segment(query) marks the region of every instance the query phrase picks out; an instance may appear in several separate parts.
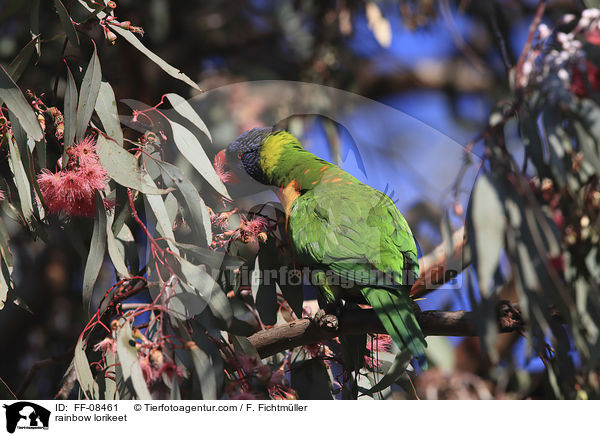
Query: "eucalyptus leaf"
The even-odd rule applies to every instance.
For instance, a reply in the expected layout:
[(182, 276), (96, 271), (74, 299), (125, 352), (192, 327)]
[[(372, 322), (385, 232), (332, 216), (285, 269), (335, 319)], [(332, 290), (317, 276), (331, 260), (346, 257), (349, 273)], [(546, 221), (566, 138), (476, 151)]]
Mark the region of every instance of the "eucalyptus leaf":
[(6, 278), (4, 273), (5, 269), (3, 267), (0, 273), (0, 310), (1, 310), (5, 307), (5, 303), (7, 299), (8, 293), (10, 290), (10, 285), (9, 287), (10, 280), (10, 276)]
[(70, 17), (66, 9), (61, 0), (54, 0), (55, 7), (63, 28), (66, 34), (69, 41), (75, 46), (79, 46), (79, 39), (75, 28), (73, 22)]
[(86, 342), (81, 335), (75, 347), (74, 358), (74, 368), (76, 372), (77, 379), (86, 398), (89, 399), (99, 399), (99, 387), (94, 379), (91, 371), (89, 362), (85, 353)]
[(7, 141), (9, 149), (9, 164), (14, 176), (14, 180), (19, 196), (21, 211), (25, 220), (30, 224), (31, 224), (33, 213), (33, 206), (31, 192), (31, 187), (20, 154), (19, 149), (10, 132), (7, 132)]
[(222, 320), (228, 325), (231, 323), (233, 315), (232, 309), (227, 297), (213, 277), (205, 271), (204, 267), (195, 265), (180, 257), (177, 257), (181, 267), (181, 270), (187, 284), (195, 289), (198, 293), (208, 304), (210, 309), (214, 316)]
[(117, 109), (117, 104), (115, 98), (114, 91), (108, 82), (101, 82), (98, 97), (95, 106), (95, 110), (101, 120), (105, 133), (115, 141), (121, 147), (123, 143), (123, 133), (120, 125), (120, 121)]
[(130, 31), (122, 28), (118, 26), (109, 24), (109, 28), (121, 36), (137, 49), (145, 55), (167, 73), (173, 77), (184, 82), (198, 91), (202, 91), (197, 84), (186, 75), (182, 73), (177, 69), (169, 64), (142, 44), (142, 42)]
[(165, 95), (171, 104), (174, 110), (184, 117), (190, 121), (212, 141), (212, 137), (209, 130), (204, 122), (186, 99), (177, 94), (170, 93)]
[(95, 211), (93, 231), (89, 252), (86, 262), (84, 273), (82, 291), (82, 296), (84, 309), (88, 314), (91, 309), (91, 301), (95, 283), (99, 274), (104, 260), (107, 237), (107, 222), (106, 213), (102, 197), (98, 191), (95, 192)]
[(35, 50), (35, 46), (38, 41), (40, 36), (38, 35), (33, 37), (23, 48), (8, 66), (6, 70), (13, 80), (16, 82), (18, 81), (25, 70)]
[(14, 113), (19, 120), (23, 128), (32, 139), (39, 142), (44, 136), (36, 116), (33, 110), (25, 98), (20, 89), (13, 80), (4, 68), (0, 64), (0, 104), (3, 100), (10, 111)]
[(139, 168), (137, 158), (111, 140), (101, 135), (97, 138), (96, 149), (98, 155), (101, 163), (108, 173), (108, 176), (123, 186), (131, 188), (146, 194), (163, 194), (170, 191), (159, 189), (155, 186), (147, 184), (146, 174), (144, 170)]
[(87, 67), (83, 78), (80, 90), (76, 116), (76, 131), (75, 135), (77, 139), (82, 138), (85, 134), (97, 101), (98, 96), (100, 89), (102, 75), (100, 63), (97, 54), (95, 45), (94, 51)]
[[(76, 84), (70, 69), (67, 64), (67, 77), (65, 94), (64, 99), (64, 143), (65, 149), (73, 144), (74, 140), (77, 123), (77, 111), (78, 93)], [(63, 158), (68, 157), (65, 151)], [(66, 161), (62, 163), (66, 166)]]
[(329, 400), (334, 399), (331, 392), (332, 386), (328, 371), (323, 361), (315, 359), (296, 361), (292, 366), (290, 372), (291, 387), (298, 393), (299, 399), (304, 400)]
[(114, 214), (109, 214), (107, 218), (106, 226), (107, 246), (109, 255), (113, 265), (119, 274), (123, 277), (131, 277), (131, 274), (128, 270), (126, 266), (125, 261), (123, 254), (118, 247), (118, 242), (115, 237), (112, 230), (112, 224), (114, 220)]
[(230, 198), (225, 186), (217, 174), (209, 158), (196, 137), (187, 129), (174, 121), (170, 121), (173, 134), (173, 141), (181, 153), (214, 189), (225, 198)]
[(106, 363), (106, 370), (103, 375), (105, 379), (104, 386), (105, 384), (104, 395), (104, 400), (118, 400), (118, 396), (116, 380), (106, 376), (106, 372), (114, 372), (116, 361), (116, 357), (114, 352), (109, 349), (106, 353), (105, 359)]
[(490, 176), (483, 173), (477, 180), (472, 193), (469, 217), (471, 224), (469, 238), (476, 254), (474, 258), (478, 279), (479, 289), (486, 297), (490, 295), (490, 285), (491, 279), (498, 266), (501, 251), (503, 247), (506, 224), (504, 208), (499, 192)]
[(177, 167), (168, 163), (160, 161), (156, 161), (160, 168), (164, 183), (167, 187), (176, 189), (172, 192), (188, 213), (187, 220), (193, 231), (194, 238), (204, 247), (208, 247), (212, 241), (212, 225), (207, 207), (194, 186), (183, 174)]
[(275, 276), (271, 273), (278, 273), (278, 266), (276, 260), (273, 256), (276, 255), (274, 238), (269, 238), (266, 244), (261, 244), (255, 263), (255, 269), (260, 277), (258, 286), (253, 287), (253, 294), (256, 308), (260, 316), (262, 322), (266, 325), (272, 325), (276, 324), (279, 305), (277, 300)]
[(255, 348), (246, 337), (234, 335), (230, 335), (230, 340), (236, 352), (252, 357), (260, 361), (260, 356)]
[(130, 380), (138, 400), (148, 400), (152, 399), (151, 395), (146, 384), (139, 361), (134, 338), (130, 322), (125, 322), (117, 334), (117, 338), (116, 342), (117, 348), (117, 353), (120, 362), (124, 380)]
[(217, 394), (216, 377), (212, 363), (209, 356), (195, 344), (192, 343), (189, 347), (189, 350), (192, 356), (195, 372), (200, 382), (201, 391), (203, 400), (212, 400), (217, 399)]
[(410, 351), (406, 349), (397, 354), (388, 372), (383, 376), (379, 382), (375, 384), (372, 388), (364, 392), (366, 394), (372, 394), (381, 391), (390, 386), (400, 378), (405, 372), (412, 357)]
[[(148, 203), (157, 221), (157, 229), (159, 232), (165, 239), (170, 248), (175, 254), (179, 254), (179, 250), (175, 243), (175, 238), (172, 227), (173, 220), (171, 221), (164, 202), (161, 195), (155, 195), (149, 194), (144, 196), (144, 200)], [(149, 176), (145, 178), (146, 184), (156, 186)]]

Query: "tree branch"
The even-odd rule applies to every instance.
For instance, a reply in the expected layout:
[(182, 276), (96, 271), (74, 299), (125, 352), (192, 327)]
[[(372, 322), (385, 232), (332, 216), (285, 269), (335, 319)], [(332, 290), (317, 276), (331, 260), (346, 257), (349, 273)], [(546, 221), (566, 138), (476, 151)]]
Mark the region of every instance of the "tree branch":
[(465, 251), (466, 241), (466, 235), (464, 226), (454, 232), (452, 236), (452, 243), (453, 251), (449, 256), (447, 250), (448, 242), (444, 241), (431, 252), (419, 260), (420, 268), (420, 273), (419, 277), (411, 289), (410, 294), (412, 298), (419, 298), (431, 292), (458, 275), (464, 268), (470, 264), (470, 256), (467, 249)]
[[(310, 319), (302, 319), (283, 325), (257, 332), (248, 338), (259, 354), (263, 358), (294, 347), (311, 344), (332, 339), (339, 336), (362, 333), (387, 333), (372, 309), (353, 309), (342, 313), (339, 319), (339, 328), (335, 330), (320, 327)], [(477, 331), (474, 313), (465, 311), (448, 312), (444, 311), (423, 311), (415, 314), (425, 336), (477, 336)], [(499, 332), (504, 333), (523, 330), (524, 325), (518, 304), (512, 305), (503, 301), (498, 308), (498, 326)]]

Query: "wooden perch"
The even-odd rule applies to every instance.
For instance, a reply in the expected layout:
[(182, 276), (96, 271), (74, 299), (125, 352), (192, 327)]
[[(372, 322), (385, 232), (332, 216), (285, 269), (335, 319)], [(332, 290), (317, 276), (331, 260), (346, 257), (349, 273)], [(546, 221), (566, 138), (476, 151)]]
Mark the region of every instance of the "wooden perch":
[[(319, 326), (310, 319), (303, 319), (291, 322), (287, 324), (258, 332), (247, 338), (263, 358), (294, 347), (311, 344), (332, 339), (341, 335), (364, 333), (387, 333), (372, 309), (353, 309), (342, 313), (339, 319), (339, 328), (335, 330)], [(425, 336), (477, 336), (474, 312), (461, 311), (451, 312), (434, 310), (415, 313)], [(523, 323), (518, 305), (512, 305), (503, 301), (498, 308), (498, 327), (500, 332), (504, 333), (523, 330)]]

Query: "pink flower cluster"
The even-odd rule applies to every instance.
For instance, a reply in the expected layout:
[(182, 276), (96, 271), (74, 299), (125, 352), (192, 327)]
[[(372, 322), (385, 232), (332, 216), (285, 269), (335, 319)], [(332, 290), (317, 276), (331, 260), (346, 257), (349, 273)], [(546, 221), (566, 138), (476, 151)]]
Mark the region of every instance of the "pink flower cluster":
[(367, 368), (372, 369), (377, 369), (379, 366), (379, 362), (377, 358), (377, 352), (391, 352), (392, 348), (392, 340), (390, 336), (385, 334), (373, 334), (367, 341), (366, 347), (368, 351), (365, 357), (365, 364)]
[[(94, 194), (96, 190), (102, 191), (106, 188), (107, 173), (99, 161), (95, 148), (95, 141), (93, 137), (87, 136), (79, 141), (73, 146), (66, 149), (69, 159), (67, 167), (56, 173), (44, 170), (38, 176), (38, 182), (43, 199), (50, 213), (57, 214), (63, 212), (71, 216), (81, 216), (94, 217)], [(112, 204), (104, 199), (105, 208), (111, 208)]]
[[(276, 225), (267, 217), (256, 215), (249, 219), (245, 218), (240, 215), (241, 223), (237, 229), (233, 230), (226, 230), (222, 233), (215, 233), (211, 248), (215, 249), (220, 248), (234, 241), (239, 240), (246, 244), (254, 242), (266, 242), (269, 232), (272, 232)], [(226, 229), (229, 217), (236, 211), (232, 212), (226, 212), (219, 215), (213, 214), (211, 216), (213, 226), (219, 229)]]
[(174, 361), (169, 358), (158, 349), (153, 349), (147, 355), (140, 354), (138, 358), (142, 373), (147, 384), (151, 385), (162, 379), (162, 375), (165, 374), (168, 379), (172, 380), (174, 375), (177, 374), (178, 378), (184, 378), (185, 374), (181, 368), (176, 365)]

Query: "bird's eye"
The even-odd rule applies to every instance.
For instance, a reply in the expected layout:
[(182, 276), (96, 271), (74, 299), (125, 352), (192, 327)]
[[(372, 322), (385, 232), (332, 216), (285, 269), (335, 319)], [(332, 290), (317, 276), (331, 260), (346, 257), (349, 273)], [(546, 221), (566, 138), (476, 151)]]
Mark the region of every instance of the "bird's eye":
[(241, 152), (238, 154), (238, 158), (241, 159), (242, 159), (244, 155), (245, 154)]

